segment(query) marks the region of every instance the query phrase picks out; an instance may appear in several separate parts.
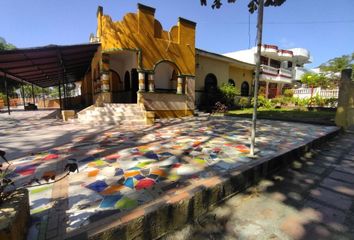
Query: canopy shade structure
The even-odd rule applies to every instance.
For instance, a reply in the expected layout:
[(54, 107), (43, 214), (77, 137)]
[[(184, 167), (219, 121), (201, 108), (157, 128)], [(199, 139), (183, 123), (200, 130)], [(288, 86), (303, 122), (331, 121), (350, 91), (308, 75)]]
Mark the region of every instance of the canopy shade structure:
[(0, 76), (6, 75), (6, 77), (19, 81), (23, 81), (43, 88), (53, 86), (59, 85), (59, 83), (67, 83), (77, 81), (81, 79), (89, 68), (94, 55), (100, 45), (101, 44), (90, 44), (69, 45), (65, 46), (51, 45), (48, 46), (4, 51), (0, 51)]

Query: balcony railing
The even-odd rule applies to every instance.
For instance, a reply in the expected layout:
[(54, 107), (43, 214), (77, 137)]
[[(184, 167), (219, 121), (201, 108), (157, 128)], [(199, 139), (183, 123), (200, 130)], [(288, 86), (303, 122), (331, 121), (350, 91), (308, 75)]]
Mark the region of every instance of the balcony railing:
[(288, 83), (292, 83), (291, 82), (293, 76), (292, 71), (287, 69), (281, 68), (276, 68), (266, 65), (261, 65), (261, 72), (262, 76), (261, 79), (268, 81), (279, 81)]
[(274, 75), (278, 75), (278, 69), (270, 66), (265, 65), (261, 65), (261, 71), (264, 73), (268, 73)]
[(292, 71), (288, 70), (289, 69), (280, 68), (279, 71), (279, 75), (282, 77), (292, 78)]

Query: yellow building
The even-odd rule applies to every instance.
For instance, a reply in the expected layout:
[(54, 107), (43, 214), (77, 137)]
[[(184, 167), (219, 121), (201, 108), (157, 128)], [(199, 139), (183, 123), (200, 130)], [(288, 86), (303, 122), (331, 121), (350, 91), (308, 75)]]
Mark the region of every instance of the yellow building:
[(155, 9), (138, 3), (137, 13), (127, 13), (121, 21), (113, 21), (111, 17), (103, 14), (103, 8), (99, 7), (97, 13), (97, 35), (89, 37), (91, 42), (97, 42), (101, 44), (92, 61), (91, 67), (84, 77), (82, 87), (82, 95), (87, 105), (101, 106), (105, 103), (138, 103), (146, 111), (153, 112), (156, 117), (174, 117), (192, 115), (195, 109), (195, 103), (200, 104), (202, 92), (212, 92), (214, 88), (228, 82), (233, 83), (239, 89), (243, 89), (242, 94), (249, 95), (251, 90), (253, 65), (241, 62), (221, 55), (208, 52), (195, 48), (195, 37), (196, 23), (179, 17), (177, 24), (168, 31), (163, 30), (160, 22), (154, 17)]

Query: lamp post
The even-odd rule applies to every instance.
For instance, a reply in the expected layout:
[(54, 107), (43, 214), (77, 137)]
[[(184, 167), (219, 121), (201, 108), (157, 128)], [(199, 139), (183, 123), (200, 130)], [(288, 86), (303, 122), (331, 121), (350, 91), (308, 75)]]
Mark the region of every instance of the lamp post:
[(263, 18), (264, 0), (259, 0), (258, 10), (257, 31), (257, 43), (256, 64), (255, 80), (254, 85), (254, 102), (252, 119), (251, 134), (250, 155), (251, 157), (255, 157), (255, 147), (256, 127), (257, 111), (258, 95), (258, 91), (260, 72), (260, 62), (261, 54), (262, 40)]

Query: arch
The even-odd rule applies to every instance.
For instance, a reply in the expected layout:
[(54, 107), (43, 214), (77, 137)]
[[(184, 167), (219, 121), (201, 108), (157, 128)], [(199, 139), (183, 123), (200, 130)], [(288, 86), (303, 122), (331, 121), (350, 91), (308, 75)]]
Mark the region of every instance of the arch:
[(124, 90), (126, 91), (130, 91), (131, 88), (130, 77), (129, 71), (126, 71), (124, 77)]
[(234, 80), (233, 79), (229, 79), (228, 82), (229, 85), (231, 85), (235, 87), (236, 85)]
[(165, 59), (164, 59), (159, 61), (154, 65), (154, 69), (153, 71), (155, 72), (157, 67), (158, 67), (159, 64), (166, 63), (172, 65), (177, 72), (179, 76), (181, 73), (181, 72), (179, 68), (176, 63), (173, 62), (169, 60)]
[(241, 84), (241, 96), (249, 96), (249, 83), (245, 81)]
[(155, 91), (167, 91), (167, 92), (171, 91), (176, 91), (177, 87), (177, 77), (180, 73), (180, 71), (178, 67), (175, 63), (168, 60), (163, 60), (154, 65), (154, 75)]
[(209, 93), (210, 92), (216, 92), (217, 88), (217, 77), (212, 73), (208, 73), (205, 78), (204, 81), (204, 88), (205, 92)]
[(112, 102), (118, 102), (119, 100), (119, 93), (123, 86), (122, 85), (121, 79), (119, 74), (115, 71), (111, 69), (110, 68), (111, 78), (111, 86), (112, 98)]

